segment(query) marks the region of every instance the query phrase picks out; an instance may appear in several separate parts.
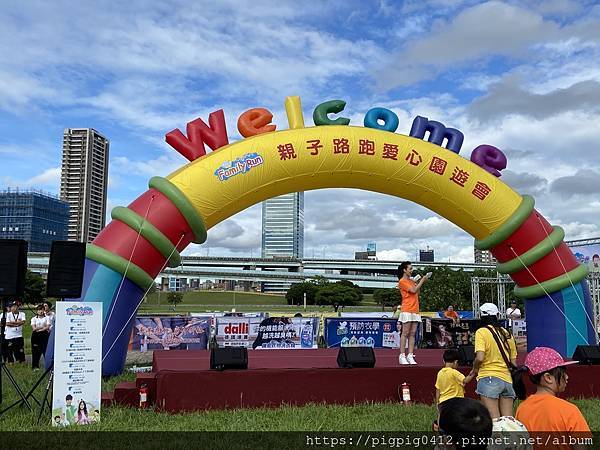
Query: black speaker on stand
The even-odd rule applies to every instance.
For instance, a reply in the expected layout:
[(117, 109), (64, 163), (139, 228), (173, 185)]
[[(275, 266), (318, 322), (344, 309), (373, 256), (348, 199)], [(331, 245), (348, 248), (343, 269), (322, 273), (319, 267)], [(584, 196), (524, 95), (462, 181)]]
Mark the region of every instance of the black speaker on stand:
[(578, 345), (573, 355), (572, 359), (582, 365), (600, 365), (600, 346), (596, 345)]
[(459, 366), (472, 366), (475, 358), (474, 346), (470, 345), (466, 345), (458, 347), (459, 359)]
[(374, 351), (372, 347), (340, 347), (337, 358), (337, 363), (340, 368), (372, 368), (375, 366), (376, 360)]
[(85, 260), (86, 244), (84, 243), (68, 241), (55, 241), (52, 243), (47, 280), (47, 296), (59, 298), (79, 298), (81, 294), (83, 281)]
[(246, 347), (225, 347), (221, 348), (212, 348), (210, 356), (210, 369), (220, 371), (232, 369), (245, 370), (248, 366), (248, 353)]
[[(27, 268), (27, 251), (28, 245), (26, 241), (22, 240), (18, 240), (0, 239), (0, 297), (2, 309), (0, 323), (0, 404), (3, 400), (3, 375), (5, 375), (14, 387), (20, 399), (12, 405), (0, 411), (0, 415), (7, 411), (18, 404), (24, 404), (32, 412), (32, 408), (28, 401), (28, 397), (24, 394), (4, 361), (5, 334), (7, 307), (9, 297), (13, 297), (13, 300), (17, 300), (17, 297), (21, 297), (24, 293), (26, 272)], [(39, 404), (35, 398), (33, 399)]]

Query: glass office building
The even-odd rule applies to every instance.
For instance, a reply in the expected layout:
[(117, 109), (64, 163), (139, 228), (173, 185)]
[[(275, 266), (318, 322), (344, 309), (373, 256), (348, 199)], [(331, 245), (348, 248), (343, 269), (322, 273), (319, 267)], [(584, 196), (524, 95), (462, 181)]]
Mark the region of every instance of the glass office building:
[(31, 190), (24, 191), (13, 190), (0, 191), (0, 239), (22, 239), (28, 241), (28, 252), (50, 252), (52, 240), (67, 240), (67, 234), (69, 218), (69, 204), (54, 196), (39, 191)]
[[(303, 258), (304, 240), (304, 192), (292, 193), (267, 200), (262, 204), (262, 258), (270, 258), (284, 257), (291, 258)], [(263, 292), (286, 292), (290, 285), (289, 283), (265, 282), (262, 287)]]

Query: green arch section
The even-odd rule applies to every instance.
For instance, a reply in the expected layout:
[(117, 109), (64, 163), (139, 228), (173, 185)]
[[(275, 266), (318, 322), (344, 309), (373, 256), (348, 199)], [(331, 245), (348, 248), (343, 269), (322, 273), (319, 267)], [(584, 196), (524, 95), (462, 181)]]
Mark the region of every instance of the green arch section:
[(168, 261), (168, 267), (178, 267), (181, 263), (181, 258), (179, 253), (169, 239), (151, 223), (133, 211), (126, 207), (118, 206), (111, 211), (111, 217), (124, 223), (137, 232), (138, 232), (154, 246)]
[(88, 243), (86, 247), (86, 257), (96, 262), (104, 265), (124, 275), (145, 291), (154, 281), (154, 279), (148, 275), (145, 271), (135, 264), (126, 260), (125, 259), (98, 246)]
[(524, 269), (530, 266), (544, 257), (561, 244), (565, 234), (564, 230), (561, 227), (555, 226), (553, 232), (546, 238), (541, 241), (531, 249), (524, 253), (519, 257), (503, 263), (498, 263), (497, 268), (498, 272), (505, 274), (511, 274)]
[(588, 268), (584, 265), (580, 265), (571, 271), (553, 279), (542, 282), (542, 283), (526, 287), (515, 287), (514, 292), (516, 296), (523, 298), (534, 298), (544, 296), (546, 292), (551, 293), (558, 291), (577, 283), (587, 276), (588, 272)]
[(194, 242), (198, 244), (204, 243), (207, 238), (207, 233), (203, 218), (198, 213), (196, 209), (188, 199), (175, 185), (165, 178), (159, 177), (152, 177), (149, 182), (149, 187), (157, 190), (167, 197), (178, 209), (185, 218), (195, 237)]
[(502, 225), (494, 232), (485, 238), (480, 240), (475, 240), (475, 247), (479, 250), (488, 250), (500, 244), (513, 234), (523, 223), (531, 213), (533, 211), (535, 204), (534, 198), (528, 195), (523, 195), (523, 200), (517, 209), (506, 222)]

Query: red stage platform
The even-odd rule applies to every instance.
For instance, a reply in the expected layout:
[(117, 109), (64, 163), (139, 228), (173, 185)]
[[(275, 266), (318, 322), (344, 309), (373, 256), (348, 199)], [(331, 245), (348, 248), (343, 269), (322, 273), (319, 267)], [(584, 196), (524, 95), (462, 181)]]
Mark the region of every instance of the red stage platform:
[[(115, 403), (138, 406), (138, 389), (143, 383), (149, 387), (149, 399), (157, 409), (172, 412), (211, 409), (225, 409), (320, 403), (351, 404), (365, 402), (398, 402), (398, 388), (405, 382), (409, 383), (413, 402), (432, 404), (434, 400), (436, 375), (442, 364), (442, 350), (419, 350), (416, 354), (418, 366), (398, 366), (398, 350), (376, 349), (376, 367), (367, 369), (339, 369), (336, 360), (339, 349), (316, 349), (312, 350), (248, 350), (249, 365), (248, 370), (213, 371), (209, 369), (209, 350), (154, 351), (153, 372), (139, 374), (135, 383), (118, 383), (111, 400)], [(600, 366), (571, 366), (569, 370), (569, 379), (568, 395), (575, 397), (600, 397), (600, 384), (594, 384), (592, 380), (600, 376)], [(467, 396), (475, 397), (475, 381), (467, 387)], [(464, 367), (463, 372), (467, 373), (469, 369)]]

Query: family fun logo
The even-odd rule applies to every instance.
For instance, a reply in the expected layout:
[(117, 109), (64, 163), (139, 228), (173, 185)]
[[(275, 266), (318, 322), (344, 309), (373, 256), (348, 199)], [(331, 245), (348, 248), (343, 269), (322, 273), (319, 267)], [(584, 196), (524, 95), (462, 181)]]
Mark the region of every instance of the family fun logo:
[(66, 314), (69, 316), (75, 315), (78, 316), (82, 316), (93, 315), (94, 313), (92, 308), (88, 306), (82, 307), (78, 307), (74, 305), (74, 306), (70, 307), (66, 309)]
[(233, 161), (225, 161), (215, 172), (215, 176), (217, 176), (220, 181), (225, 181), (239, 174), (244, 174), (254, 167), (261, 165), (264, 163), (262, 156), (256, 153), (250, 153)]

